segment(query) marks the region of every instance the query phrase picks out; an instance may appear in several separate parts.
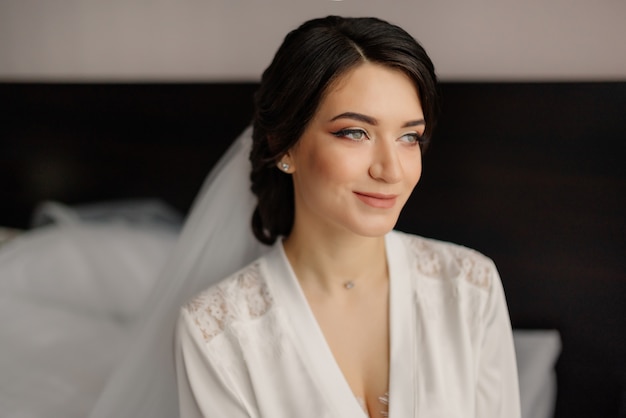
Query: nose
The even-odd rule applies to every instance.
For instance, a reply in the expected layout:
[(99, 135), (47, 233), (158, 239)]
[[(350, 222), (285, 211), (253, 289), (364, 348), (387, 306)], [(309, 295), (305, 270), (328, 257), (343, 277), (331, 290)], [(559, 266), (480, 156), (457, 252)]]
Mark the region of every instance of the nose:
[(395, 141), (378, 141), (372, 150), (372, 159), (369, 170), (370, 176), (375, 179), (387, 183), (398, 183), (402, 178), (402, 164), (395, 145)]

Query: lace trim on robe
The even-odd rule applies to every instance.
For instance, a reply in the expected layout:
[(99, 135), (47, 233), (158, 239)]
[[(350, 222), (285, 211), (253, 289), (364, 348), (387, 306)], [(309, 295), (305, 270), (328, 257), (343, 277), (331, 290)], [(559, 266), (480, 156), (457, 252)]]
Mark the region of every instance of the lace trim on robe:
[[(414, 236), (409, 236), (409, 245), (414, 250), (418, 257), (417, 268), (422, 274), (432, 277), (440, 277), (446, 273), (453, 277), (450, 273), (445, 271), (452, 268), (458, 269), (467, 282), (485, 290), (489, 289), (491, 285), (491, 279), (493, 271), (493, 266), (489, 259), (476, 251), (459, 245), (451, 244), (444, 246), (440, 243)], [(451, 258), (452, 266), (447, 265), (445, 258)]]
[(260, 317), (269, 311), (273, 304), (273, 299), (265, 282), (262, 278), (258, 263), (254, 263), (222, 282), (205, 290), (187, 303), (184, 308), (190, 313), (194, 322), (202, 334), (204, 339), (207, 343), (220, 334), (232, 323), (236, 321), (244, 321)]

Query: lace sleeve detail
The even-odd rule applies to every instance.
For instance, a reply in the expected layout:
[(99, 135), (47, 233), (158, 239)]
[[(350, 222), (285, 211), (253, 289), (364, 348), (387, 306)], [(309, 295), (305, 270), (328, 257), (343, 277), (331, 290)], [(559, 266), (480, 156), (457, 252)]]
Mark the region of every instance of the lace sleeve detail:
[(490, 290), (493, 274), (495, 267), (489, 258), (474, 250), (455, 244), (428, 239), (408, 234), (409, 247), (416, 256), (416, 269), (425, 276), (436, 278), (451, 278), (461, 277), (473, 285), (484, 290)]
[(476, 251), (463, 247), (458, 247), (455, 252), (456, 258), (466, 280), (470, 283), (482, 289), (487, 290), (491, 289), (491, 284), (493, 273), (495, 268), (491, 260)]
[(262, 316), (270, 310), (273, 304), (273, 299), (266, 284), (261, 275), (258, 263), (254, 263), (218, 284), (200, 293), (186, 304), (183, 308), (187, 312), (207, 343), (220, 334), (233, 322), (252, 320)]

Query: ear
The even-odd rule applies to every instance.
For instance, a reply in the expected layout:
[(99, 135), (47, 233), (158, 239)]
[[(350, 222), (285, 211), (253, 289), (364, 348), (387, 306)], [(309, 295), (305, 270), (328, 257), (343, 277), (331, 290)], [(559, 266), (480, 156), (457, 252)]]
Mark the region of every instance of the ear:
[(277, 163), (277, 166), (279, 170), (289, 174), (293, 173), (295, 170), (292, 160), (288, 152), (281, 157)]

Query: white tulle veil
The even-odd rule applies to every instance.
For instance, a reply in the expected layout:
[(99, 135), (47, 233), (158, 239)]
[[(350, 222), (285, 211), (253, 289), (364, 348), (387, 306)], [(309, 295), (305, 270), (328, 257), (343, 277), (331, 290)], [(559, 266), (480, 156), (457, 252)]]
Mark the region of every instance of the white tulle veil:
[(159, 278), (136, 328), (131, 347), (124, 359), (110, 377), (89, 418), (130, 417), (170, 418), (178, 416), (178, 404), (174, 363), (174, 332), (180, 306), (196, 293), (244, 266), (263, 253), (266, 248), (254, 238), (251, 229), (251, 216), (256, 201), (249, 188), (250, 163), (248, 157), (251, 145), (251, 128), (247, 128), (235, 141), (208, 176), (194, 204), (177, 243)]

